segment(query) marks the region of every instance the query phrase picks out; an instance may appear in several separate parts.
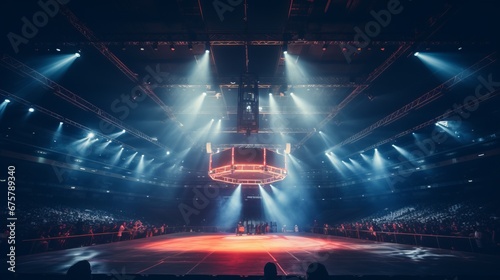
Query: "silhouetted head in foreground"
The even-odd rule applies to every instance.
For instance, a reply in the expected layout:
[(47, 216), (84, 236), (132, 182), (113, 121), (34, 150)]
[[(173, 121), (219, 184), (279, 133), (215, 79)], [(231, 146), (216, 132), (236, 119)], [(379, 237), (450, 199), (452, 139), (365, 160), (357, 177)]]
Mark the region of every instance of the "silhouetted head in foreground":
[(276, 279), (277, 277), (277, 268), (275, 264), (271, 262), (268, 262), (264, 267), (264, 279)]
[(322, 264), (318, 262), (314, 262), (309, 265), (306, 272), (307, 278), (307, 280), (321, 280), (328, 279), (329, 277), (328, 273), (325, 266)]
[(69, 268), (66, 274), (66, 279), (71, 280), (90, 280), (91, 278), (91, 267), (90, 263), (86, 260), (81, 260), (83, 261), (79, 261), (73, 265)]

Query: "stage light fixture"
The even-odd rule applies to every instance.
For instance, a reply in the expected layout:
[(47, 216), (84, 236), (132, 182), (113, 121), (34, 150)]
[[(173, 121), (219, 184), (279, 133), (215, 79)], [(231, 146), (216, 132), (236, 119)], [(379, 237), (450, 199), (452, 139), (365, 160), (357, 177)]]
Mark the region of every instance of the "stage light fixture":
[(192, 43), (190, 43), (188, 44), (188, 48), (191, 52), (193, 50), (193, 46)]
[(445, 127), (449, 127), (449, 125), (448, 121), (438, 121), (436, 124), (437, 127), (439, 125)]
[(171, 51), (175, 51), (175, 46), (176, 45), (172, 44), (171, 43), (170, 48)]
[(58, 123), (61, 125), (63, 125), (63, 122)]
[(79, 56), (80, 58), (81, 54), (77, 52), (77, 53), (74, 54), (74, 56), (78, 58)]
[(328, 45), (329, 44), (325, 43), (322, 48), (323, 51), (326, 51), (328, 47)]
[(12, 102), (8, 99), (5, 99), (4, 101), (5, 103), (9, 103)]
[(122, 133), (125, 133), (127, 131), (124, 129), (123, 128)]
[(30, 112), (34, 112), (34, 108), (31, 107), (27, 110)]
[(205, 47), (205, 53), (209, 53), (210, 51), (210, 43), (208, 42), (206, 42)]
[(287, 54), (288, 48), (288, 43), (286, 40), (283, 44), (282, 48), (283, 54)]
[(414, 53), (415, 54), (413, 55), (418, 57), (420, 53), (418, 51)]
[(140, 47), (140, 50), (143, 51), (145, 50), (144, 47)]
[(56, 51), (59, 52), (62, 50), (60, 48), (56, 48)]

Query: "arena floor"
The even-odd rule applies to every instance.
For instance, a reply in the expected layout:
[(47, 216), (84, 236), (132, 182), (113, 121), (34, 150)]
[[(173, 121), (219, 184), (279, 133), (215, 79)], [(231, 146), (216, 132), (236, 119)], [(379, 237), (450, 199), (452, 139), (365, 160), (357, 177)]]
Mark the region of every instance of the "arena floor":
[(75, 262), (85, 259), (90, 261), (93, 274), (139, 274), (190, 275), (262, 275), (265, 262), (276, 262), (279, 275), (304, 275), (308, 264), (315, 261), (325, 264), (330, 275), (500, 275), (500, 256), (496, 256), (418, 247), (388, 243), (379, 243), (368, 241), (305, 233), (299, 234), (272, 234), (256, 236), (239, 236), (222, 234), (179, 233), (143, 239), (50, 252), (18, 257), (17, 264), (17, 271), (23, 273), (64, 273)]

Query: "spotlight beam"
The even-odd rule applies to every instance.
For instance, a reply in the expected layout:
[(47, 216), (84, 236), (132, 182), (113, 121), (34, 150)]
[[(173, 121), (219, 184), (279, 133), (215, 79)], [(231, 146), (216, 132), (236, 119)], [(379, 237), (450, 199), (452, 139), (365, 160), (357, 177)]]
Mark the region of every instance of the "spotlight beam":
[(217, 225), (225, 227), (235, 226), (239, 220), (241, 216), (242, 206), (242, 199), (241, 195), (242, 191), (242, 186), (240, 183), (236, 188), (231, 195), (228, 200), (222, 202), (225, 203), (221, 206), (220, 211), (218, 217)]
[(330, 153), (326, 153), (326, 155), (329, 160), (334, 167), (339, 173), (340, 175), (345, 176), (345, 169), (342, 167), (344, 166), (337, 156), (331, 152)]
[(334, 148), (340, 147), (347, 144), (353, 143), (365, 137), (378, 128), (389, 124), (407, 115), (411, 111), (429, 104), (443, 96), (443, 92), (449, 90), (460, 82), (493, 63), (497, 60), (496, 53), (495, 51), (477, 62), (469, 68), (464, 70), (440, 85), (431, 90), (387, 116), (376, 122), (372, 125), (353, 135), (335, 146)]
[[(121, 61), (119, 60), (117, 56), (113, 54), (101, 40), (95, 36), (93, 31), (88, 28), (84, 23), (79, 20), (73, 12), (66, 6), (61, 6), (61, 12), (68, 20), (84, 37), (88, 39), (91, 45), (93, 46), (122, 72), (128, 78), (133, 82), (140, 87), (141, 91), (147, 94), (153, 101), (159, 105), (161, 109), (165, 112), (169, 119), (175, 122), (178, 121), (171, 107), (168, 106), (156, 95), (151, 87), (147, 85), (142, 85), (137, 75)], [(187, 139), (192, 142), (190, 137), (186, 135)]]
[(5, 54), (0, 61), (5, 64), (14, 69), (37, 81), (51, 89), (55, 95), (78, 107), (93, 113), (99, 118), (123, 130), (124, 129), (136, 137), (141, 138), (163, 149), (169, 149), (158, 141), (138, 130), (125, 124), (120, 120), (93, 104), (48, 78), (37, 71), (31, 68), (19, 61)]
[(262, 201), (263, 205), (266, 216), (266, 220), (275, 221), (279, 223), (283, 223), (286, 224), (289, 222), (288, 217), (283, 214), (280, 208), (273, 199), (266, 191), (261, 185), (259, 185), (260, 195), (261, 193)]
[[(83, 131), (92, 131), (92, 129), (77, 122), (58, 114), (43, 107), (37, 105), (33, 105), (26, 100), (16, 95), (14, 95), (4, 90), (0, 89), (0, 95), (10, 99), (18, 103), (23, 104), (27, 106), (32, 106), (35, 110), (53, 118), (63, 123), (80, 129)], [(113, 142), (118, 144), (130, 150), (138, 150), (134, 147), (115, 139), (113, 139)], [(98, 132), (92, 132), (101, 139), (109, 139), (110, 137), (109, 135), (105, 135)], [(120, 134), (123, 132), (119, 132)]]
[[(408, 45), (401, 46), (386, 60), (382, 64), (369, 74), (364, 84), (356, 86), (350, 94), (336, 106), (332, 109), (330, 113), (317, 125), (317, 128), (320, 129), (334, 118), (353, 100), (361, 93), (374, 81), (386, 70), (400, 57), (404, 54), (411, 48), (412, 44), (406, 44)], [(294, 150), (299, 148), (305, 144), (314, 134), (314, 132), (310, 132), (295, 145), (294, 146)]]

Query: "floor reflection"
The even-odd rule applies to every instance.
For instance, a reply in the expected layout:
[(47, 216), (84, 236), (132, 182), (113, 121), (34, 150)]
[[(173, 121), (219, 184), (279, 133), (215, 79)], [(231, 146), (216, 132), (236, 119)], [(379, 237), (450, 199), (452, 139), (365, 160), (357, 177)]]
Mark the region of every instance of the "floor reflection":
[(257, 236), (239, 236), (223, 234), (180, 233), (149, 238), (44, 253), (18, 257), (17, 270), (23, 273), (65, 273), (70, 266), (80, 260), (87, 260), (91, 263), (93, 273), (124, 277), (128, 274), (211, 275), (262, 275), (262, 267), (269, 261), (279, 264), (280, 275), (303, 275), (308, 264), (315, 261), (323, 262), (332, 275), (429, 275), (465, 274), (496, 275), (500, 273), (497, 268), (500, 263), (500, 256), (495, 256), (429, 248), (423, 248), (407, 245), (388, 243), (379, 243), (368, 241), (303, 233), (295, 235), (272, 234)]

